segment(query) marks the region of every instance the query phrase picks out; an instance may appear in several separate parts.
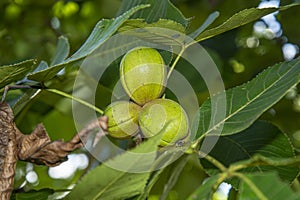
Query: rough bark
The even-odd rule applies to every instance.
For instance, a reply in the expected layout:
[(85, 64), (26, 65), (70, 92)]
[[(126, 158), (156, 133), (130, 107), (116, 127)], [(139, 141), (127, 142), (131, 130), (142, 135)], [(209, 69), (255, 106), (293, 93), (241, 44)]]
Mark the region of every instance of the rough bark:
[(10, 199), (10, 196), (13, 189), (13, 184), (17, 159), (17, 153), (16, 134), (16, 130), (14, 124), (12, 111), (8, 104), (1, 102), (0, 105), (0, 200), (6, 200)]

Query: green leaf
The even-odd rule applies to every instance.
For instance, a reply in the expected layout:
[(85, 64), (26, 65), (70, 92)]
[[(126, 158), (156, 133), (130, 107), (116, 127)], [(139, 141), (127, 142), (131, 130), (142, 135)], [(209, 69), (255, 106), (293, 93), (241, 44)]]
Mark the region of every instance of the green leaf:
[(55, 194), (54, 193), (55, 191), (51, 189), (42, 189), (40, 190), (32, 190), (20, 193), (16, 193), (15, 195), (15, 199), (18, 200), (47, 200), (49, 195)]
[(31, 60), (27, 60), (22, 62), (11, 65), (3, 66), (0, 67), (0, 88), (17, 81), (20, 80), (25, 77), (27, 73), (31, 71), (36, 63), (36, 61), (32, 59)]
[(167, 198), (168, 196), (174, 186), (178, 180), (178, 179), (184, 168), (185, 167), (189, 157), (186, 155), (184, 155), (177, 165), (172, 168), (172, 172), (169, 178), (166, 182), (164, 186), (163, 192), (162, 193), (160, 197), (160, 200), (168, 199)]
[(136, 198), (136, 200), (147, 200), (150, 192), (155, 183), (156, 183), (161, 176), (161, 175), (164, 170), (164, 168), (159, 170), (155, 171), (151, 178), (148, 182), (144, 190), (141, 194), (141, 195)]
[(32, 100), (32, 96), (34, 96), (40, 93), (41, 91), (42, 90), (38, 90), (38, 91), (34, 89), (29, 89), (27, 90), (26, 90), (24, 94), (17, 100), (13, 107), (13, 109), (15, 116), (18, 116), (23, 110), (26, 105), (28, 105), (28, 103)]
[(216, 12), (211, 13), (205, 21), (199, 28), (189, 35), (190, 37), (194, 39), (198, 37), (204, 30), (216, 20), (219, 15), (219, 12), (215, 11)]
[(114, 19), (103, 19), (98, 22), (89, 36), (83, 45), (70, 57), (63, 62), (56, 65), (52, 66), (47, 69), (28, 75), (28, 79), (34, 80), (40, 82), (44, 82), (53, 78), (59, 71), (65, 67), (74, 63), (80, 61), (93, 52), (108, 39), (112, 36), (125, 21), (133, 14), (139, 10), (147, 7), (150, 5), (139, 5), (129, 10), (122, 15)]
[[(150, 172), (143, 172), (137, 173), (127, 172), (136, 168), (143, 169), (144, 167), (149, 170), (156, 158), (155, 152), (160, 141), (160, 137), (159, 135), (152, 138), (138, 146), (132, 150), (124, 153), (108, 161), (97, 167), (86, 175), (74, 188), (71, 192), (65, 199), (76, 199), (78, 200), (83, 199), (87, 200), (94, 199), (99, 199), (103, 200), (108, 199), (123, 199), (138, 195), (142, 193), (145, 186), (150, 175)], [(119, 167), (122, 166), (125, 170), (120, 171), (111, 167)], [(154, 152), (150, 155), (144, 155), (149, 152)]]
[(200, 186), (189, 196), (187, 200), (211, 200), (212, 198), (213, 192), (213, 188), (219, 178), (220, 175), (214, 175), (216, 176), (212, 176), (206, 179), (204, 183)]
[(63, 36), (60, 36), (58, 39), (56, 50), (51, 62), (50, 66), (54, 66), (55, 65), (63, 62), (67, 57), (69, 55), (70, 47), (69, 43), (67, 38)]
[(154, 28), (162, 28), (169, 29), (184, 33), (185, 32), (185, 28), (179, 23), (172, 20), (166, 19), (160, 19), (157, 21), (152, 23), (148, 23), (143, 19), (129, 19), (120, 27), (118, 31), (121, 32), (132, 30), (138, 28)]
[[(158, 170), (153, 173), (146, 186), (140, 196), (137, 197), (138, 200), (142, 200), (147, 199), (147, 198), (155, 185), (156, 185), (159, 180), (160, 182), (162, 177), (166, 177), (166, 174), (171, 174), (172, 178), (168, 182), (166, 185), (168, 185), (167, 188), (168, 192), (173, 187), (176, 182), (179, 175), (185, 165), (187, 161), (188, 157), (187, 155), (183, 155), (185, 147), (181, 148), (175, 147), (176, 146), (173, 146), (169, 147), (165, 147), (158, 158), (157, 159), (153, 164)], [(180, 170), (178, 172), (173, 168)], [(169, 179), (169, 176), (166, 178)], [(162, 183), (165, 184), (165, 182)]]
[(131, 17), (134, 18), (140, 18), (144, 19), (149, 23), (155, 22), (159, 20), (160, 19), (169, 19), (177, 22), (184, 26), (186, 28), (189, 24), (190, 20), (185, 18), (179, 9), (178, 9), (168, 0), (158, 0), (160, 1), (154, 0), (123, 0), (120, 8), (118, 12), (118, 15), (131, 8), (138, 5), (143, 4), (149, 4), (152, 6), (151, 7), (138, 12)]
[[(162, 199), (172, 199), (172, 197), (176, 196), (176, 199), (186, 199), (197, 187), (203, 183), (207, 176), (199, 162), (198, 155), (194, 153), (192, 154), (183, 154), (179, 152), (180, 157), (176, 156), (176, 148), (171, 148), (163, 153), (170, 154), (166, 157), (169, 158), (171, 156), (173, 157), (169, 163), (169, 165), (163, 168), (163, 172), (160, 173), (158, 178), (155, 179), (155, 184), (151, 185), (151, 189), (150, 193), (146, 190), (149, 199), (151, 199), (159, 196), (161, 200)], [(150, 184), (152, 182), (152, 178), (149, 181)], [(146, 199), (144, 198), (138, 198), (141, 199)]]
[[(261, 121), (257, 121), (247, 129), (237, 134), (226, 136), (221, 136), (209, 154), (211, 156), (226, 166), (229, 166), (235, 163), (235, 165), (242, 164), (246, 167), (244, 171), (245, 173), (257, 171), (276, 171), (282, 179), (292, 182), (298, 174), (299, 170), (298, 166), (292, 166), (296, 164), (291, 162), (290, 166), (281, 166), (275, 165), (275, 162), (280, 163), (279, 161), (283, 159), (295, 159), (294, 149), (287, 136), (280, 131), (277, 127), (269, 123)], [(201, 159), (201, 162), (209, 174), (214, 174), (218, 173), (218, 170), (204, 159)], [(274, 160), (273, 163), (263, 162), (257, 155), (265, 156), (265, 160), (269, 159)], [(247, 163), (240, 163), (242, 160)], [(244, 160), (250, 159), (247, 161)]]
[[(220, 129), (223, 124), (221, 135), (230, 135), (242, 131), (251, 125), (259, 116), (282, 98), (290, 88), (294, 87), (300, 80), (300, 56), (297, 59), (277, 64), (267, 69), (262, 72), (249, 82), (226, 91), (226, 100), (224, 92), (222, 92), (212, 97), (213, 101), (210, 99), (204, 102), (200, 108), (199, 113), (199, 124), (197, 134), (197, 136), (211, 134), (217, 129)], [(226, 106), (226, 112), (224, 115), (220, 106)]]
[(149, 24), (142, 19), (132, 19), (125, 22), (121, 28), (120, 26), (119, 32), (120, 32), (127, 35), (134, 36), (142, 39), (143, 40), (153, 43), (163, 44), (171, 46), (175, 46), (179, 45), (182, 46), (183, 44), (185, 29), (182, 25), (172, 20), (164, 19), (160, 19), (160, 20), (156, 22), (150, 23)]
[(36, 72), (47, 69), (49, 67), (47, 62), (45, 61), (41, 61), (38, 66), (37, 66), (33, 72)]
[(244, 25), (259, 19), (264, 16), (273, 12), (280, 10), (285, 10), (292, 7), (297, 6), (299, 6), (300, 4), (295, 3), (279, 8), (252, 8), (243, 10), (235, 14), (222, 24), (216, 27), (207, 30), (203, 32), (194, 39), (199, 42), (200, 41), (207, 39), (225, 32)]
[[(265, 196), (266, 200), (299, 200), (300, 198), (300, 193), (296, 193), (292, 191), (292, 190), (287, 183), (281, 181), (277, 175), (273, 173), (266, 173), (262, 174), (252, 174), (246, 175), (247, 179), (250, 180), (250, 184), (255, 185), (255, 187), (259, 190), (261, 194)], [(259, 199), (257, 193), (259, 192), (255, 192), (247, 182), (242, 180), (242, 183), (240, 187), (239, 198), (240, 199)]]

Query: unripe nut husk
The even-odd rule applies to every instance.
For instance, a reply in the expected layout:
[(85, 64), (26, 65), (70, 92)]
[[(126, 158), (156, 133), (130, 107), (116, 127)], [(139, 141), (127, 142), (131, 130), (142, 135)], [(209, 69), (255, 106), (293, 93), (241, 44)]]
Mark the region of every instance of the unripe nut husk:
[(145, 104), (142, 110), (139, 115), (139, 122), (140, 128), (144, 136), (149, 138), (157, 134), (163, 134), (159, 145), (162, 146), (173, 144), (180, 140), (186, 140), (189, 136), (189, 125), (188, 118), (183, 108), (176, 102), (172, 100), (168, 99), (156, 99), (146, 104)]
[(164, 61), (162, 57), (158, 51), (152, 48), (144, 47), (136, 47), (125, 54), (121, 61), (120, 68), (120, 72), (121, 82), (123, 87), (130, 98), (139, 105), (143, 105), (148, 102), (155, 99), (159, 98), (162, 94), (164, 92), (167, 74), (167, 70), (165, 66)]
[(139, 130), (138, 123), (138, 115), (142, 108), (138, 105), (132, 102), (126, 101), (117, 101), (112, 103), (104, 110), (104, 115), (108, 117), (108, 134), (113, 137), (116, 138), (122, 139), (129, 138), (137, 134)]

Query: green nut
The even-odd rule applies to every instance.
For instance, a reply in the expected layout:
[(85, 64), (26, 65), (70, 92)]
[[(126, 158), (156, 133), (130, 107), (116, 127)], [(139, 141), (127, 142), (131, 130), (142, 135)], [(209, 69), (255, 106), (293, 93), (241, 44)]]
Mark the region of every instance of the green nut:
[(139, 122), (140, 128), (144, 136), (149, 138), (157, 134), (163, 134), (160, 142), (160, 146), (165, 146), (171, 144), (175, 144), (179, 140), (185, 140), (189, 135), (189, 125), (188, 118), (185, 112), (181, 106), (176, 102), (169, 99), (156, 99), (146, 104), (145, 104), (142, 110), (139, 115)]
[(110, 104), (106, 109), (105, 108), (104, 115), (108, 117), (108, 134), (113, 137), (121, 139), (129, 138), (133, 136), (139, 131), (138, 122), (138, 115), (140, 111), (142, 108), (138, 105), (132, 102), (124, 101), (117, 101)]
[(158, 51), (154, 49), (146, 47), (138, 47), (131, 50), (122, 58), (120, 66), (120, 72), (121, 82), (123, 87), (130, 98), (139, 105), (143, 105), (148, 102), (152, 100), (156, 99), (160, 97), (164, 91), (165, 87), (167, 71), (162, 57)]

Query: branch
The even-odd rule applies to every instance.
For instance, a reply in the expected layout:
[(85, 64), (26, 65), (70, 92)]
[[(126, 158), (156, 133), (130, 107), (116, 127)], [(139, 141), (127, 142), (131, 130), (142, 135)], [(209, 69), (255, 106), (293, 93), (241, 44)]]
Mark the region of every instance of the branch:
[(13, 120), (13, 114), (11, 109), (8, 104), (4, 103), (5, 102), (0, 102), (0, 200), (9, 200), (11, 193), (13, 189), (13, 184), (17, 159), (16, 137), (15, 133), (16, 131)]

